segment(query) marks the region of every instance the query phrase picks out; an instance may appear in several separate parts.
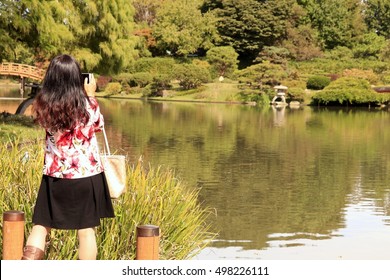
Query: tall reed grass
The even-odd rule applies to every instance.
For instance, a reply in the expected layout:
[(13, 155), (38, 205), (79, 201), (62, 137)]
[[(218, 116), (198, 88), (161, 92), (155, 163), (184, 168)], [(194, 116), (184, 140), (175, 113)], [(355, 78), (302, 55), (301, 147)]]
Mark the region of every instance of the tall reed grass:
[[(136, 243), (136, 227), (140, 225), (151, 224), (159, 226), (161, 231), (160, 244), (160, 259), (190, 259), (206, 246), (216, 235), (210, 231), (210, 226), (207, 221), (211, 213), (210, 209), (203, 208), (198, 199), (198, 190), (189, 187), (176, 177), (172, 170), (159, 167), (153, 167), (139, 160), (136, 164), (128, 164), (128, 188), (125, 194), (118, 199), (113, 201), (116, 217), (112, 219), (105, 219), (97, 229), (98, 259), (108, 260), (129, 259), (135, 259)], [(0, 149), (0, 185), (1, 213), (10, 210), (20, 210), (25, 212), (26, 221), (25, 232), (25, 237), (29, 235), (32, 225), (31, 220), (36, 197), (42, 174), (43, 152), (43, 144), (41, 140), (37, 139), (24, 146), (19, 140), (1, 144)], [(46, 258), (54, 260), (71, 259), (77, 259), (77, 251), (78, 243), (75, 231), (57, 230), (52, 230), (47, 242)], [(0, 242), (2, 247), (3, 238), (1, 230)]]

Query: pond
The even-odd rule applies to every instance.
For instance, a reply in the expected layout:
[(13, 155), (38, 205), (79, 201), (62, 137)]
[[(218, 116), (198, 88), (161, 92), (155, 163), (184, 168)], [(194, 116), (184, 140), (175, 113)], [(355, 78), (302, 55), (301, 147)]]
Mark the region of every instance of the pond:
[[(139, 100), (120, 100), (98, 99), (106, 121), (106, 129), (112, 149), (127, 153), (134, 164), (142, 156), (144, 162), (174, 169), (177, 176), (190, 187), (200, 188), (199, 203), (213, 210), (209, 220), (218, 237), (193, 259), (265, 259), (269, 260), (312, 259), (328, 260), (337, 259), (390, 259), (390, 118), (388, 110), (301, 107), (297, 108), (262, 108), (255, 106), (182, 102), (147, 102)], [(0, 109), (15, 107), (22, 101), (0, 100)]]

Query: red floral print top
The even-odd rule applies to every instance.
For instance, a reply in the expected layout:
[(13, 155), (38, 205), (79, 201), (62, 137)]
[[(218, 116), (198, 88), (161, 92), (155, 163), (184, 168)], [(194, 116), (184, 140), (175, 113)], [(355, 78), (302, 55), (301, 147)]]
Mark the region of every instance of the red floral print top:
[(96, 98), (90, 97), (90, 102), (87, 102), (87, 110), (90, 115), (89, 121), (86, 125), (80, 124), (74, 130), (58, 131), (53, 134), (46, 130), (46, 143), (44, 161), (44, 167), (43, 174), (51, 177), (71, 179), (78, 178), (82, 178), (92, 176), (102, 172), (103, 170), (99, 154), (97, 140), (95, 132), (102, 130), (104, 123), (104, 119), (100, 111)]

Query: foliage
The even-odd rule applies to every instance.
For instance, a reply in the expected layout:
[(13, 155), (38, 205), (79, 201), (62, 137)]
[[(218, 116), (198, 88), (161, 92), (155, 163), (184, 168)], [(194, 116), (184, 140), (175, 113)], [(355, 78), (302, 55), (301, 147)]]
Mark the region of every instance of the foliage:
[(349, 60), (353, 58), (353, 53), (351, 49), (344, 46), (338, 46), (333, 49), (326, 52), (325, 53), (325, 57), (332, 60)]
[(313, 76), (308, 79), (306, 87), (308, 88), (306, 89), (320, 90), (324, 88), (330, 84), (331, 80), (329, 77), (325, 76)]
[(264, 47), (262, 51), (259, 54), (255, 61), (256, 62), (260, 63), (264, 61), (268, 61), (274, 64), (278, 64), (285, 65), (287, 64), (287, 58), (289, 57), (290, 53), (288, 49), (284, 48), (276, 47), (272, 46), (270, 47)]
[(342, 74), (343, 76), (348, 77), (354, 77), (358, 78), (365, 79), (371, 83), (369, 84), (375, 84), (377, 83), (379, 79), (377, 75), (371, 69), (369, 70), (365, 70), (353, 68), (354, 69), (345, 69)]
[(384, 37), (380, 36), (379, 36), (375, 33), (368, 33), (361, 36), (360, 36), (355, 39), (355, 43), (352, 49), (355, 58), (373, 58), (378, 59), (381, 54), (382, 50), (386, 47), (387, 43)]
[(73, 1), (69, 0), (52, 1), (24, 0), (16, 1), (9, 0), (0, 2), (0, 40), (1, 44), (0, 51), (0, 59), (25, 63), (44, 63), (55, 55), (66, 52), (72, 54), (81, 62), (82, 68), (89, 72), (96, 71), (103, 73), (117, 72), (126, 67), (137, 55), (135, 48), (138, 38), (132, 34), (133, 27), (133, 8), (124, 0), (102, 0), (98, 1), (88, 0)]
[(5, 143), (11, 141), (15, 141), (16, 139), (20, 139), (24, 140), (30, 137), (35, 137), (42, 136), (43, 131), (37, 130), (37, 126), (33, 121), (32, 117), (23, 115), (16, 115), (5, 112), (1, 112), (0, 115), (0, 142)]
[(257, 105), (262, 106), (269, 105), (271, 100), (270, 101), (269, 95), (264, 93), (259, 93), (261, 92), (251, 89), (247, 89), (240, 91), (238, 94), (238, 100), (239, 100), (246, 103), (249, 102), (256, 102)]
[(288, 87), (288, 92), (286, 98), (287, 100), (298, 101), (304, 103), (306, 102), (306, 96), (304, 88), (296, 87)]
[(181, 87), (185, 90), (194, 89), (199, 87), (204, 83), (206, 83), (210, 81), (210, 75), (209, 71), (205, 68), (204, 67), (193, 64), (177, 64), (175, 67), (175, 76), (178, 81), (179, 79), (179, 83)]
[(368, 105), (372, 103), (383, 103), (389, 100), (390, 98), (388, 95), (380, 94), (374, 91), (368, 81), (363, 79), (352, 77), (344, 77), (332, 82), (325, 88), (321, 91), (316, 93), (313, 97), (313, 101), (315, 104), (334, 105)]
[[(104, 220), (97, 230), (98, 259), (109, 260), (130, 260), (135, 258), (136, 246), (136, 238), (135, 234), (137, 225), (153, 224), (159, 226), (162, 233), (160, 240), (160, 259), (187, 259), (197, 254), (216, 235), (210, 232), (207, 220), (211, 212), (200, 205), (198, 201), (198, 190), (190, 188), (177, 178), (172, 170), (159, 167), (146, 166), (140, 161), (134, 165), (128, 165), (128, 190), (122, 197), (114, 201), (115, 218)], [(26, 226), (25, 235), (29, 234), (32, 226), (31, 220), (33, 208), (41, 178), (43, 151), (38, 139), (31, 139), (28, 145), (17, 139), (15, 141), (7, 142), (0, 146), (0, 166), (2, 171), (0, 177), (0, 198), (2, 202), (0, 208), (1, 212), (15, 210), (24, 211), (26, 219)], [(47, 243), (46, 258), (52, 260), (77, 259), (77, 239), (75, 231), (61, 230), (52, 230)], [(29, 158), (27, 162), (23, 156), (28, 152)], [(0, 240), (2, 246), (3, 236), (1, 233)]]
[(386, 85), (390, 85), (390, 71), (386, 71), (382, 72), (380, 76), (381, 78), (382, 83)]
[(293, 1), (287, 0), (280, 1), (280, 0), (263, 1), (247, 0), (238, 1), (232, 0), (206, 0), (202, 7), (202, 11), (212, 11), (218, 19), (216, 25), (221, 36), (223, 45), (231, 45), (241, 55), (240, 59), (245, 59), (251, 62), (254, 59), (264, 46), (271, 46), (284, 37), (287, 22)]
[(202, 14), (199, 9), (200, 1), (174, 0), (168, 0), (157, 9), (156, 23), (152, 27), (153, 32), (152, 33), (156, 41), (156, 48), (159, 54), (167, 54), (180, 56), (184, 56), (195, 53), (200, 49), (210, 49), (218, 39), (213, 15), (210, 13), (206, 13)]
[(237, 70), (238, 64), (238, 55), (233, 47), (227, 46), (220, 47), (214, 47), (207, 51), (206, 56), (207, 61), (211, 64), (213, 70), (218, 76), (224, 76), (228, 77), (232, 74)]
[(107, 96), (113, 95), (121, 93), (122, 89), (122, 85), (118, 82), (111, 82), (106, 86), (104, 91)]
[(134, 19), (136, 23), (141, 24), (145, 24), (148, 26), (152, 26), (153, 24), (156, 20), (156, 16), (158, 8), (161, 6), (164, 0), (133, 0), (133, 4), (135, 11)]
[(366, 30), (362, 18), (362, 8), (360, 4), (361, 0), (329, 0), (323, 1), (309, 0), (307, 1), (300, 1), (302, 6), (304, 7), (307, 12), (307, 20), (310, 22), (311, 26), (318, 30), (319, 38), (323, 43), (325, 49), (332, 49), (338, 46), (345, 46), (349, 47), (353, 37), (361, 34)]
[(260, 64), (256, 64), (239, 71), (237, 75), (239, 80), (243, 83), (248, 84), (253, 88), (263, 89), (263, 87), (269, 88), (281, 83), (282, 78), (286, 78), (286, 73), (283, 69), (281, 65), (275, 64), (266, 61)]
[(122, 73), (116, 76), (115, 75), (115, 80), (119, 82), (125, 87), (131, 86), (132, 87), (136, 87), (138, 86), (142, 88), (145, 87), (153, 81), (153, 77), (151, 73), (147, 72), (138, 72), (136, 73)]
[(164, 91), (169, 89), (172, 87), (171, 80), (171, 76), (166, 74), (158, 74), (153, 77), (153, 80), (151, 84), (151, 96), (162, 96), (164, 95)]
[(389, 62), (390, 60), (390, 39), (388, 39), (386, 45), (381, 52), (379, 57), (382, 61), (386, 61)]
[(291, 27), (287, 28), (287, 38), (282, 43), (283, 48), (287, 50), (286, 57), (299, 61), (308, 60), (318, 57), (322, 56), (322, 53), (318, 36), (318, 32), (317, 32), (309, 25), (300, 25), (296, 27)]
[(133, 63), (131, 68), (130, 71), (132, 73), (147, 72), (151, 74), (151, 75), (164, 74), (170, 76), (172, 76), (175, 63), (175, 60), (172, 58), (151, 58), (147, 57), (149, 58), (142, 58), (137, 60)]
[(375, 32), (379, 35), (384, 37), (390, 40), (390, 2), (387, 0), (368, 0), (364, 1), (365, 6), (366, 6), (364, 15), (364, 19), (368, 27), (371, 32)]
[(105, 89), (108, 84), (112, 81), (112, 77), (110, 76), (98, 76), (96, 81), (98, 90), (101, 91)]

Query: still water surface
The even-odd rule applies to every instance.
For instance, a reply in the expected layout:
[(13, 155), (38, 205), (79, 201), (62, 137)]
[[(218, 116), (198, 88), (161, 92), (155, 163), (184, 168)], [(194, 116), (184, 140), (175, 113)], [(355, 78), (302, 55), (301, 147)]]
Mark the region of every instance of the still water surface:
[[(218, 238), (194, 258), (197, 259), (390, 259), (390, 120), (389, 111), (372, 109), (322, 109), (307, 107), (296, 109), (262, 108), (238, 105), (162, 102), (145, 102), (138, 100), (114, 100), (98, 99), (106, 121), (106, 130), (113, 149), (128, 153), (130, 160), (135, 163), (142, 154), (143, 161), (175, 169), (176, 173), (188, 186), (201, 188), (199, 201), (216, 213), (210, 218), (214, 231), (219, 232)], [(8, 101), (0, 100), (0, 110), (10, 106), (16, 107), (19, 101)]]

